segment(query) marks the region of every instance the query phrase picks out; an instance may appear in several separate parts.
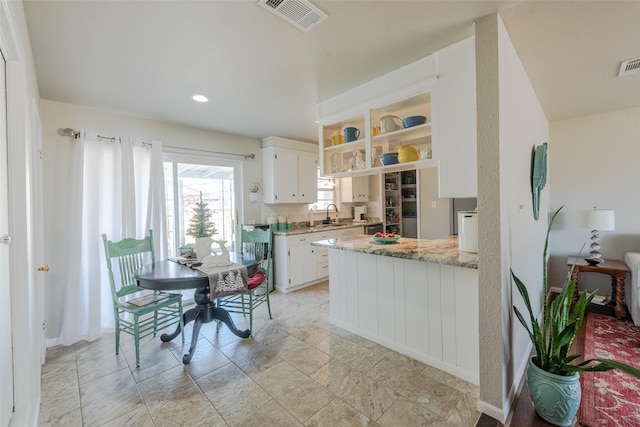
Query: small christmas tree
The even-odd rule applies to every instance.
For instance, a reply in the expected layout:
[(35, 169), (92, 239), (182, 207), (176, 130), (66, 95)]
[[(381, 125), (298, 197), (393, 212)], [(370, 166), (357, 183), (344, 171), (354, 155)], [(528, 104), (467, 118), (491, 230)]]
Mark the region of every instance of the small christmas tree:
[(191, 219), (190, 224), (186, 232), (186, 234), (195, 238), (204, 237), (209, 237), (217, 232), (215, 225), (211, 220), (212, 213), (210, 209), (207, 208), (208, 203), (203, 202), (202, 193), (200, 191), (200, 200), (196, 207), (193, 210), (193, 215)]

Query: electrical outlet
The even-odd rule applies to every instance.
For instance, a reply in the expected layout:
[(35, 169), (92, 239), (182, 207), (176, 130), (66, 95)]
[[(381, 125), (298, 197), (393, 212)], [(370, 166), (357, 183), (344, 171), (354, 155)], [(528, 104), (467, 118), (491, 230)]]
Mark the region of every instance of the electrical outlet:
[(431, 208), (436, 208), (437, 206), (437, 201), (433, 200), (431, 206), (433, 207)]

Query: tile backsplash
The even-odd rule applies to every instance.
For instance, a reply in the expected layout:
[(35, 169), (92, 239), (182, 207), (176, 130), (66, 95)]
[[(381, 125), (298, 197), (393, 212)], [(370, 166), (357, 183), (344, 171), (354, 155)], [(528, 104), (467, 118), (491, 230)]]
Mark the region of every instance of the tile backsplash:
[[(283, 216), (295, 223), (300, 222), (308, 222), (312, 220), (315, 222), (320, 222), (326, 218), (326, 209), (309, 210), (308, 204), (262, 204), (262, 214), (260, 218), (247, 218), (247, 223), (251, 222), (267, 224), (270, 216), (276, 217)], [(341, 220), (351, 219), (351, 203), (341, 203), (337, 214), (332, 208), (329, 213), (330, 217), (333, 219), (337, 218)], [(368, 217), (380, 217), (376, 213), (379, 209), (379, 204), (373, 203), (366, 203), (369, 212)]]
[[(304, 222), (312, 220), (315, 222), (320, 221), (326, 218), (326, 209), (309, 210), (307, 204), (265, 204), (263, 205), (261, 222), (267, 223), (267, 219), (271, 216), (276, 217), (282, 216), (286, 217), (293, 222)], [(351, 210), (349, 206), (348, 208), (339, 209), (337, 214), (332, 208), (329, 214), (332, 219), (337, 217), (342, 219), (351, 217)]]

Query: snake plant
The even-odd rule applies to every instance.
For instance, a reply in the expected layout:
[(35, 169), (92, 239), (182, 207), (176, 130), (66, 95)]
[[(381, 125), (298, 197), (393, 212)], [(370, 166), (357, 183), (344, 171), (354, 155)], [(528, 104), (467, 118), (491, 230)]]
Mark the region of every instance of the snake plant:
[(570, 353), (573, 343), (583, 324), (586, 314), (587, 307), (593, 298), (595, 294), (584, 292), (580, 294), (573, 304), (574, 295), (576, 291), (576, 280), (571, 280), (572, 267), (569, 271), (559, 295), (549, 303), (547, 276), (547, 258), (550, 230), (555, 219), (562, 208), (561, 206), (552, 216), (548, 227), (544, 246), (543, 259), (543, 290), (544, 300), (542, 317), (541, 322), (537, 320), (533, 313), (527, 288), (521, 280), (511, 270), (511, 275), (524, 302), (529, 315), (529, 325), (518, 308), (513, 306), (516, 316), (527, 331), (535, 349), (534, 364), (543, 370), (558, 375), (567, 376), (578, 371), (605, 371), (613, 369), (619, 369), (640, 379), (640, 370), (629, 365), (609, 359), (596, 358), (583, 361), (577, 364), (572, 363), (581, 355)]

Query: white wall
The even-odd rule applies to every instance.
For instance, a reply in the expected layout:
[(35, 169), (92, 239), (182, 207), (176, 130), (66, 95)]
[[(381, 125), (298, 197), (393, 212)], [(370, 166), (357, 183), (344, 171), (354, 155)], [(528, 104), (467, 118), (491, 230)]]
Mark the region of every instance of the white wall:
[[(508, 415), (528, 358), (530, 347), (526, 333), (512, 314), (512, 303), (521, 305), (511, 284), (510, 267), (526, 283), (538, 311), (541, 291), (543, 243), (548, 222), (549, 198), (549, 180), (541, 196), (540, 219), (535, 222), (532, 211), (530, 178), (532, 146), (548, 141), (548, 122), (499, 15), (492, 15), (481, 19), (476, 24), (477, 109), (478, 115), (478, 175), (480, 326), (480, 397), (479, 408), (484, 412), (504, 422)], [(524, 209), (517, 208), (520, 203), (524, 205)]]
[[(41, 339), (43, 298), (36, 268), (42, 261), (37, 255), (40, 229), (38, 225), (35, 199), (39, 165), (37, 155), (39, 144), (38, 89), (23, 9), (22, 1), (1, 0), (0, 5), (0, 48), (7, 62), (7, 113), (9, 200), (9, 232), (12, 238), (9, 248), (10, 262), (10, 283), (2, 283), (0, 286), (9, 286), (11, 295), (12, 339), (14, 387), (14, 412), (9, 415), (11, 426), (36, 426), (39, 409), (41, 361), (43, 356), (43, 349)], [(10, 325), (1, 324), (0, 329)], [(0, 419), (7, 419), (6, 413)]]
[[(107, 136), (117, 135), (137, 137), (147, 140), (159, 140), (163, 145), (163, 151), (176, 152), (198, 156), (216, 157), (229, 160), (241, 160), (243, 170), (243, 201), (246, 219), (258, 219), (261, 215), (261, 204), (249, 203), (248, 188), (252, 181), (262, 178), (262, 159), (259, 139), (246, 137), (179, 125), (161, 121), (133, 117), (96, 109), (46, 100), (42, 100), (40, 106), (42, 121), (42, 133), (44, 149), (47, 156), (45, 160), (46, 175), (55, 176), (58, 172), (59, 166), (65, 164), (73, 138), (58, 135), (58, 130), (62, 128), (83, 129), (89, 131), (94, 131)], [(197, 151), (192, 151), (188, 149), (217, 151), (241, 154), (255, 154), (255, 159), (243, 159), (237, 156), (228, 156)], [(171, 146), (183, 148), (180, 150), (172, 149)]]
[[(63, 190), (69, 187), (69, 171), (72, 165), (71, 149), (76, 142), (73, 138), (59, 135), (58, 130), (62, 128), (84, 129), (108, 136), (118, 135), (142, 138), (147, 141), (157, 140), (163, 144), (164, 151), (171, 151), (200, 156), (216, 157), (242, 162), (243, 195), (239, 205), (244, 207), (244, 220), (251, 219), (259, 221), (262, 215), (262, 203), (249, 203), (247, 189), (251, 182), (262, 177), (262, 160), (259, 139), (226, 134), (151, 120), (122, 115), (80, 106), (42, 100), (40, 104), (44, 161), (45, 241), (45, 253), (52, 268), (46, 279), (45, 292), (48, 303), (45, 317), (47, 322), (46, 339), (54, 343), (60, 332), (60, 316), (55, 307), (61, 307), (62, 287), (56, 276), (56, 266), (64, 265), (70, 255), (57, 253), (56, 243), (65, 237), (57, 234), (56, 224), (66, 220), (57, 207), (70, 202), (69, 195)], [(245, 154), (254, 153), (256, 158), (243, 160), (242, 157), (211, 154), (195, 151), (170, 149), (166, 146), (182, 147), (187, 149), (208, 150)]]
[[(420, 234), (419, 238), (428, 239), (439, 239), (449, 236), (450, 232), (451, 218), (450, 199), (446, 198), (440, 198), (438, 194), (438, 188), (439, 176), (437, 168), (424, 168), (419, 170), (419, 201), (420, 223), (419, 228)], [(432, 203), (435, 203), (435, 208)]]
[[(640, 107), (552, 122), (549, 131), (554, 154), (550, 157), (549, 168), (554, 178), (551, 193), (552, 205), (558, 207), (564, 205), (562, 216), (558, 218), (559, 230), (552, 235), (551, 246), (550, 286), (561, 286), (567, 271), (566, 256), (578, 254), (583, 243), (587, 243), (585, 253), (589, 251), (590, 230), (582, 227), (578, 220), (584, 211), (594, 207), (615, 209), (616, 231), (604, 231), (600, 233), (601, 252), (604, 258), (623, 260), (626, 251), (640, 252), (640, 222), (637, 217), (640, 207)], [(609, 276), (585, 273), (579, 280), (580, 288), (591, 290), (599, 289), (608, 296), (611, 289)]]

